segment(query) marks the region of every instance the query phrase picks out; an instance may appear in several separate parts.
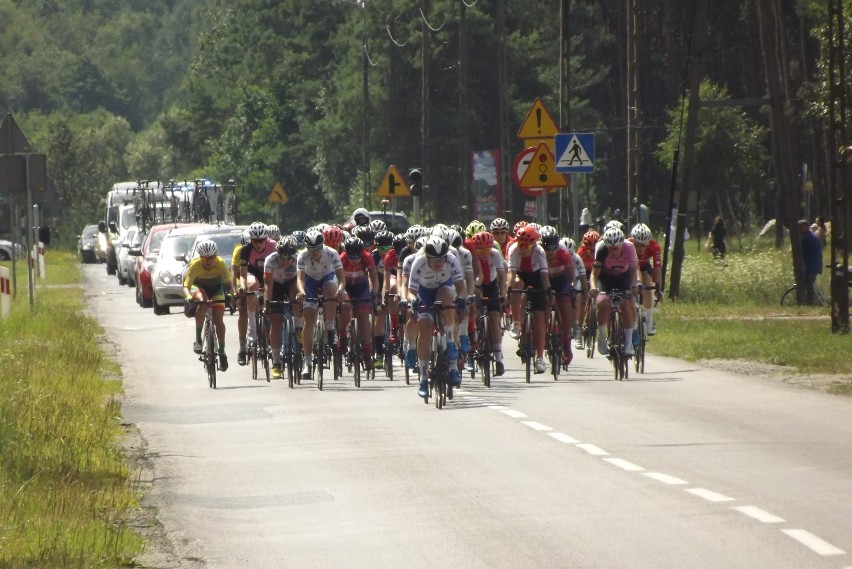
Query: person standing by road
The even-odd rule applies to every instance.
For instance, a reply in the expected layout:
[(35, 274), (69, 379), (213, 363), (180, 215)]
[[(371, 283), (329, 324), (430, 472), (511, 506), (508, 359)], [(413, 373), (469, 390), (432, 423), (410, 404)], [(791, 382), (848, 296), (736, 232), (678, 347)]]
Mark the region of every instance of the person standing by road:
[(815, 304), (815, 293), (814, 289), (816, 277), (822, 272), (822, 245), (817, 235), (810, 231), (809, 222), (805, 219), (798, 220), (798, 227), (801, 237), (802, 254), (804, 273), (806, 284), (806, 301), (809, 306)]
[(723, 220), (721, 216), (717, 216), (709, 235), (711, 242), (713, 257), (717, 259), (724, 259), (726, 254), (726, 229)]

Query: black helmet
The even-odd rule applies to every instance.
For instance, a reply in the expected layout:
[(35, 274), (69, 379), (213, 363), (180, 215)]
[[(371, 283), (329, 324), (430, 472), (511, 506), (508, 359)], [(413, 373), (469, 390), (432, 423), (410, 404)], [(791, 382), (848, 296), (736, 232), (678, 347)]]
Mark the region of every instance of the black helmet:
[(376, 246), (385, 247), (391, 246), (393, 243), (394, 235), (389, 231), (385, 230), (378, 232), (375, 236), (374, 241)]
[(375, 237), (375, 234), (371, 228), (367, 225), (358, 225), (353, 230), (353, 235), (361, 240), (363, 244), (367, 244), (372, 243)]
[(295, 237), (288, 235), (281, 238), (277, 243), (276, 250), (279, 256), (286, 257), (291, 257), (296, 255), (297, 249), (297, 243)]
[(541, 236), (540, 240), (542, 245), (545, 250), (553, 250), (557, 248), (559, 244), (559, 235), (555, 229), (549, 226), (542, 229)]
[(440, 237), (434, 236), (429, 237), (424, 247), (427, 257), (438, 258), (446, 256), (449, 247), (446, 241)]
[(346, 239), (344, 243), (344, 250), (347, 255), (350, 259), (354, 257), (360, 257), (364, 249), (364, 243), (357, 237), (351, 237)]
[(398, 255), (407, 245), (407, 238), (405, 233), (397, 234), (393, 239), (393, 247)]

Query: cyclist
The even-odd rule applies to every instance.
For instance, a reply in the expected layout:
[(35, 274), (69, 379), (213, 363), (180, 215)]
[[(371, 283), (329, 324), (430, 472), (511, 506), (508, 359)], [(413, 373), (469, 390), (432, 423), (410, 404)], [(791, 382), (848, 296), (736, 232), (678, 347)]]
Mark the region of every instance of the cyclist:
[(399, 253), (408, 247), (405, 234), (395, 235), (392, 241), (392, 246), (385, 255), (382, 263), (384, 268), (383, 275), (383, 289), (385, 293), (387, 309), (389, 310), (391, 319), (390, 342), (394, 344), (399, 341), (399, 308), (398, 304), (399, 298), (398, 292), (399, 268)]
[(645, 321), (647, 334), (650, 336), (655, 334), (655, 328), (653, 317), (654, 304), (651, 290), (658, 301), (663, 298), (660, 291), (661, 273), (661, 249), (658, 243), (651, 238), (651, 232), (647, 225), (640, 223), (632, 228), (630, 241), (634, 244), (636, 250), (643, 289), (642, 294), (642, 303), (645, 308)]
[(502, 218), (495, 218), (490, 224), (490, 231), (504, 258), (508, 257), (507, 256), (509, 246), (515, 239), (509, 235), (509, 225), (508, 221)]
[(324, 245), (323, 233), (315, 229), (307, 233), (305, 239), (306, 248), (299, 253), (297, 259), (297, 279), (298, 293), (297, 298), (303, 305), (304, 326), (303, 331), (303, 345), (305, 368), (303, 378), (310, 379), (312, 357), (311, 353), (317, 316), (317, 300), (320, 294), (326, 299), (330, 299), (323, 308), (326, 327), (330, 346), (336, 343), (335, 330), (335, 320), (338, 298), (344, 294), (344, 276), (340, 256), (335, 250)]
[[(466, 247), (461, 235), (457, 230), (451, 228), (443, 232), (451, 248), (458, 256), (466, 282), (466, 297), (472, 308), (476, 292), (476, 282), (482, 282), (482, 269), (480, 263), (474, 262), (473, 253)], [(466, 310), (461, 317), (456, 330), (456, 337), (461, 352), (468, 355), (466, 365), (467, 370), (474, 370), (474, 365), (471, 350), (470, 334), (475, 322), (475, 315), (473, 310)]]
[[(234, 290), (238, 290), (240, 281), (240, 263), (241, 251), (243, 247), (250, 243), (251, 240), (248, 227), (242, 233), (240, 241), (234, 247), (231, 260), (232, 284)], [(244, 296), (239, 296), (236, 303), (238, 315), (237, 325), (240, 351), (245, 352), (248, 321), (246, 307), (246, 300)]]
[(560, 244), (572, 257), (574, 262), (576, 278), (572, 285), (576, 291), (575, 298), (574, 321), (572, 327), (572, 337), (579, 340), (580, 334), (579, 320), (584, 313), (586, 296), (588, 285), (587, 272), (583, 261), (576, 251), (576, 243), (569, 237), (564, 237), (560, 240)]
[[(576, 253), (581, 260), (584, 267), (587, 283), (584, 287), (584, 291), (589, 292), (588, 280), (592, 274), (596, 245), (600, 238), (599, 233), (593, 229), (589, 229), (583, 236), (581, 245)], [(580, 298), (579, 315), (580, 313), (580, 326), (591, 325), (590, 323), (585, 322), (586, 314), (586, 294), (582, 294)], [(582, 348), (582, 344), (579, 343), (578, 348)]]
[[(409, 244), (411, 252), (400, 264), (398, 289), (400, 298), (399, 308), (406, 316), (410, 316), (410, 304), (417, 296), (410, 294), (408, 285), (413, 264), (419, 252), (426, 243), (427, 236), (419, 236), (413, 244)], [(415, 318), (407, 317), (404, 332), (406, 352), (406, 366), (410, 369), (415, 369), (418, 364), (417, 351), (418, 323)]]
[[(536, 228), (525, 224), (518, 230), (516, 242), (509, 248), (508, 269), (507, 279), (510, 284), (519, 281), (524, 288), (530, 287), (534, 290), (528, 293), (531, 297), (532, 319), (532, 335), (535, 354), (535, 374), (545, 373), (546, 369), (543, 357), (546, 337), (546, 314), (548, 299), (546, 291), (550, 289), (549, 270), (545, 253), (538, 243), (541, 236)], [(512, 325), (512, 336), (518, 339), (521, 335), (520, 322), (516, 319)], [(513, 309), (513, 317), (518, 319), (522, 311), (519, 301), (517, 310)]]
[[(623, 231), (612, 225), (604, 233), (599, 242), (592, 273), (590, 297), (596, 299), (598, 323), (598, 350), (603, 356), (608, 354), (606, 327), (609, 321), (611, 305), (607, 292), (629, 291), (638, 288), (638, 261), (633, 243), (625, 241)], [(621, 309), (624, 325), (624, 335), (625, 355), (634, 354), (632, 338), (636, 308), (632, 295), (628, 295), (622, 303)]]
[[(520, 337), (520, 318), (522, 313), (521, 308), (523, 300), (522, 295), (513, 295), (510, 300), (508, 309), (510, 313), (513, 324), (510, 329), (510, 335), (514, 340)], [(516, 243), (518, 234), (520, 230), (528, 225), (528, 222), (522, 220), (516, 223), (513, 229), (513, 237), (507, 240), (504, 246), (504, 255), (508, 261), (510, 248)], [(518, 289), (524, 285), (519, 278), (516, 277), (508, 282), (511, 288)]]
[[(363, 358), (367, 370), (373, 369), (372, 344), (372, 333), (371, 324), (369, 319), (373, 306), (374, 295), (378, 295), (378, 278), (373, 256), (365, 250), (364, 243), (357, 237), (351, 237), (344, 242), (344, 252), (339, 255), (343, 270), (345, 292), (348, 298), (353, 301), (358, 301), (356, 317)], [(352, 305), (345, 310), (345, 322), (350, 322)]]
[(556, 299), (560, 320), (561, 339), (563, 347), (563, 365), (569, 365), (573, 358), (571, 346), (572, 325), (574, 321), (574, 306), (573, 297), (566, 295), (573, 290), (576, 277), (576, 269), (572, 252), (561, 246), (559, 234), (553, 227), (547, 226), (542, 229), (540, 242), (545, 252), (549, 273), (551, 290), (560, 294)]
[[(279, 240), (276, 246), (276, 251), (267, 257), (264, 263), (264, 289), (268, 292), (265, 301), (265, 312), (269, 315), (270, 325), (270, 342), (273, 363), (272, 378), (281, 379), (281, 354), (283, 314), (283, 306), (270, 306), (270, 301), (282, 301), (295, 299), (298, 292), (295, 260), (297, 252), (296, 241), (292, 236), (285, 236)], [(302, 310), (299, 304), (293, 303), (290, 308), (294, 323), (295, 333), (297, 343), (301, 344), (303, 323)]]
[(353, 227), (362, 226), (369, 226), (371, 220), (368, 212), (364, 207), (355, 209), (352, 216)]
[[(506, 301), (507, 292), (506, 263), (500, 252), (492, 246), (495, 240), (493, 234), (483, 230), (471, 237), (471, 244), (482, 270), (481, 288), (483, 297), (489, 298), (484, 307), (488, 314), (491, 339), (495, 362), (495, 376), (502, 376), (505, 370), (503, 362), (502, 345), (501, 313), (502, 303)], [(483, 338), (476, 338), (481, 342)]]
[[(385, 323), (388, 310), (386, 305), (383, 301), (383, 292), (388, 290), (385, 286), (385, 270), (384, 259), (392, 248), (394, 236), (391, 232), (385, 229), (376, 233), (374, 240), (374, 248), (371, 252), (378, 276), (378, 288), (372, 291), (378, 294), (379, 302), (376, 306), (373, 327), (373, 344), (375, 359), (374, 363), (376, 367), (383, 368), (385, 355)], [(385, 225), (382, 220), (373, 220), (370, 224)], [(390, 336), (393, 330), (388, 330), (389, 340), (393, 340)]]
[[(255, 292), (263, 294), (263, 273), (265, 259), (275, 251), (277, 243), (268, 238), (267, 226), (261, 222), (254, 222), (248, 227), (250, 243), (240, 249), (240, 278), (237, 291), (243, 292)], [(255, 342), (257, 337), (257, 323), (256, 319), (257, 297), (253, 295), (246, 295), (246, 306), (248, 329), (247, 336), (248, 342)], [(242, 345), (238, 356), (238, 365), (246, 365), (246, 349)]]
[[(187, 304), (194, 302), (204, 303), (198, 305), (195, 311), (196, 329), (196, 335), (192, 350), (199, 355), (202, 351), (202, 334), (207, 308), (206, 301), (225, 301), (225, 291), (233, 293), (233, 286), (227, 265), (222, 258), (218, 256), (218, 248), (215, 242), (207, 239), (198, 243), (197, 250), (199, 256), (191, 261), (184, 277), (183, 284), (183, 293)], [(224, 372), (228, 369), (228, 362), (225, 350), (225, 341), (224, 304), (212, 304), (214, 324), (218, 340), (219, 350), (219, 369)]]
[(448, 254), (450, 245), (438, 236), (430, 236), (423, 247), (425, 254), (417, 256), (412, 265), (408, 285), (408, 291), (411, 296), (416, 297), (418, 338), (417, 343), (417, 354), (420, 370), (420, 383), (417, 395), (424, 398), (428, 397), (428, 369), (432, 354), (431, 340), (434, 325), (432, 312), (435, 301), (441, 301), (443, 305), (442, 316), (444, 332), (447, 339), (446, 356), (448, 360), (449, 378), (453, 385), (457, 387), (461, 384), (461, 378), (458, 368), (458, 349), (452, 340), (455, 323), (455, 312), (464, 312), (465, 294), (465, 280), (458, 259)]

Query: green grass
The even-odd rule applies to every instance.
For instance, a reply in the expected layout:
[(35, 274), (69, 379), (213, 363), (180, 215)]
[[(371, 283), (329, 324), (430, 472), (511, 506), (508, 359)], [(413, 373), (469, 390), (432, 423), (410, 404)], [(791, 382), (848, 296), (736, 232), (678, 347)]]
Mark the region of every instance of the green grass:
[[(83, 292), (77, 288), (38, 288), (34, 314), (29, 311), (25, 266), (19, 266), (18, 295), (12, 313), (0, 323), (0, 477), (0, 567), (7, 569), (30, 567), (69, 567), (78, 568), (129, 566), (142, 547), (142, 539), (128, 528), (125, 518), (138, 506), (139, 494), (135, 487), (119, 442), (123, 434), (119, 421), (120, 385), (117, 366), (105, 357), (97, 341), (104, 334), (95, 321), (83, 315)], [(72, 254), (50, 251), (47, 285), (63, 285), (80, 282), (79, 265)]]

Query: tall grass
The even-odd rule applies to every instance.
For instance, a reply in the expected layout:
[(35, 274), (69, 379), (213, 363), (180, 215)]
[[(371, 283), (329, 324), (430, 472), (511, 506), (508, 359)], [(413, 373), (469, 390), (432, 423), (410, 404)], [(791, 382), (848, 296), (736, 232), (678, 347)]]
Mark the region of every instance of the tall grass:
[[(97, 323), (82, 314), (82, 291), (75, 288), (39, 288), (34, 313), (30, 315), (25, 276), (18, 281), (19, 294), (11, 315), (0, 322), (0, 504), (0, 567), (7, 569), (30, 567), (60, 567), (79, 568), (129, 566), (142, 547), (141, 539), (127, 528), (126, 515), (138, 505), (139, 493), (135, 490), (118, 440), (123, 434), (119, 421), (120, 382), (116, 380), (117, 366), (104, 357), (97, 340), (103, 334)], [(79, 270), (72, 255), (52, 251), (48, 283), (80, 282)]]

